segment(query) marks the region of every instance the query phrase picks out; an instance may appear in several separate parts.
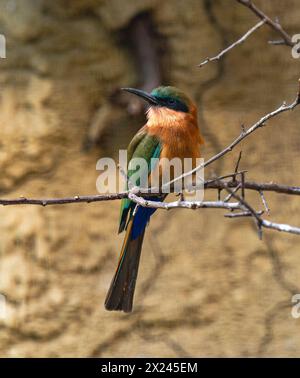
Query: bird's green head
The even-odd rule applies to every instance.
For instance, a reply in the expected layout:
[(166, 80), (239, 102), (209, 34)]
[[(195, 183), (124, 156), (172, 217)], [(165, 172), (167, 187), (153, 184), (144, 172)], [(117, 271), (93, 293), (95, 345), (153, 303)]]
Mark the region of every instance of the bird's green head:
[(164, 106), (172, 109), (178, 111), (185, 112), (189, 112), (190, 104), (190, 100), (182, 91), (175, 87), (169, 86), (161, 86), (159, 87), (154, 89), (151, 93), (151, 95), (155, 97), (157, 100), (160, 106)]
[(134, 94), (142, 98), (148, 102), (151, 106), (165, 107), (176, 111), (188, 113), (190, 110), (192, 103), (188, 96), (183, 93), (182, 91), (175, 87), (169, 86), (161, 86), (154, 89), (150, 94), (144, 91), (136, 89), (130, 88), (121, 88), (126, 91)]

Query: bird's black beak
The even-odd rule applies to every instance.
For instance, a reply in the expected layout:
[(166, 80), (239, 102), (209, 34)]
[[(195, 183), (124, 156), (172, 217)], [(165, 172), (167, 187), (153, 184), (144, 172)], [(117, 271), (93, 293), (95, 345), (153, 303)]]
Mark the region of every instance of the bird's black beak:
[(123, 90), (136, 95), (140, 97), (146, 101), (150, 104), (154, 105), (158, 105), (159, 104), (157, 99), (153, 96), (144, 91), (138, 89), (130, 88), (120, 88)]

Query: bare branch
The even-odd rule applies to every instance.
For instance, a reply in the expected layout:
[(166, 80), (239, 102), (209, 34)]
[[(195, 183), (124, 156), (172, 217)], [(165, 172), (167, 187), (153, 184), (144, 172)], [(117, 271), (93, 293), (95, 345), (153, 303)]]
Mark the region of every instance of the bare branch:
[[(81, 196), (77, 195), (73, 196), (57, 198), (27, 198), (23, 196), (12, 199), (0, 199), (0, 205), (4, 206), (19, 205), (37, 205), (41, 206), (58, 205), (77, 203), (87, 203), (120, 200), (129, 197), (129, 191), (125, 191), (118, 193), (97, 195)], [(244, 184), (245, 189), (253, 190), (258, 192), (265, 191), (291, 195), (300, 195), (300, 186), (291, 186), (272, 183), (258, 183), (251, 181), (246, 181)], [(237, 180), (224, 183), (221, 179), (230, 178), (235, 174), (233, 173), (205, 181), (204, 187), (207, 189), (224, 189), (226, 186), (232, 188), (242, 185), (241, 181)], [(134, 188), (130, 191), (140, 197), (158, 196), (157, 194), (148, 192), (138, 188)]]
[(83, 196), (77, 196), (79, 195), (69, 197), (57, 198), (45, 198), (37, 199), (27, 198), (23, 196), (13, 199), (0, 199), (0, 205), (6, 206), (13, 205), (38, 205), (40, 206), (59, 205), (75, 203), (86, 203), (108, 201), (115, 200), (119, 200), (124, 198), (128, 198), (128, 192), (120, 192), (122, 193), (110, 194), (99, 195)]
[[(292, 195), (300, 195), (300, 187), (296, 186), (283, 185), (274, 183), (273, 182), (269, 183), (258, 183), (251, 181), (244, 181), (244, 188), (247, 189), (256, 191), (260, 192), (261, 191), (265, 191), (278, 193)], [(215, 180), (208, 180), (205, 184), (205, 188), (210, 189), (223, 189), (224, 187), (223, 182), (217, 182), (215, 178)], [(242, 182), (238, 180), (234, 182), (228, 182), (228, 186), (232, 188), (242, 184)]]
[(300, 228), (298, 227), (294, 227), (287, 224), (282, 224), (273, 222), (266, 220), (262, 220), (262, 226), (266, 228), (271, 229), (282, 232), (290, 233), (293, 234), (300, 235)]
[(220, 59), (227, 53), (234, 48), (239, 45), (246, 41), (246, 39), (258, 29), (263, 26), (266, 22), (266, 20), (263, 20), (259, 22), (249, 30), (238, 40), (225, 49), (221, 51), (218, 55), (214, 56), (215, 57), (208, 58), (198, 65), (200, 68), (207, 64), (207, 63), (219, 60)]
[(168, 203), (164, 202), (159, 202), (143, 199), (145, 198), (140, 197), (135, 194), (129, 193), (128, 198), (129, 198), (140, 206), (152, 208), (168, 210), (176, 208), (185, 208), (190, 209), (207, 208), (235, 210), (240, 210), (244, 213), (246, 212), (251, 214), (255, 220), (257, 224), (258, 228), (258, 232), (260, 239), (262, 236), (262, 229), (263, 227), (289, 233), (300, 235), (300, 228), (298, 227), (291, 226), (287, 224), (283, 224), (267, 221), (261, 218), (262, 213), (254, 210), (243, 198), (239, 196), (235, 193), (229, 187), (225, 185), (226, 190), (238, 201), (233, 203), (221, 201), (202, 201), (204, 202), (198, 201), (193, 202), (187, 201), (177, 201)]
[[(229, 213), (224, 215), (224, 217), (229, 218), (233, 218), (248, 217), (253, 215), (248, 211), (243, 211), (245, 212), (233, 213)], [(255, 213), (257, 213), (257, 215), (261, 215), (265, 212), (261, 211), (259, 211)]]
[(245, 211), (251, 214), (255, 220), (258, 228), (258, 233), (260, 240), (262, 237), (262, 229), (265, 228), (272, 229), (278, 231), (295, 234), (300, 235), (300, 227), (297, 227), (291, 226), (287, 224), (283, 224), (272, 222), (262, 219), (259, 213), (260, 212), (255, 211), (249, 203), (248, 203), (241, 197), (231, 189), (228, 186), (224, 188), (233, 195), (231, 196), (236, 199), (240, 205), (241, 210)]
[(300, 100), (300, 96), (299, 91), (295, 100), (292, 104), (288, 105), (284, 102), (280, 107), (268, 114), (264, 116), (258, 121), (244, 132), (243, 132), (227, 147), (222, 151), (217, 154), (208, 160), (204, 163), (204, 166), (207, 166), (229, 152), (231, 152), (236, 145), (237, 145), (243, 140), (259, 128), (265, 126), (267, 121), (275, 117), (281, 113), (292, 110), (298, 105), (299, 105)]
[(292, 37), (285, 31), (281, 25), (278, 20), (274, 21), (268, 16), (260, 9), (250, 0), (235, 0), (239, 3), (250, 9), (254, 14), (262, 20), (264, 20), (266, 24), (279, 34), (284, 42), (285, 45), (292, 47), (296, 44), (292, 42)]
[(200, 68), (207, 64), (207, 63), (220, 60), (222, 57), (234, 48), (246, 41), (251, 35), (265, 24), (266, 24), (282, 37), (282, 39), (278, 40), (269, 41), (270, 44), (275, 45), (284, 45), (292, 47), (295, 46), (291, 36), (285, 31), (281, 25), (278, 20), (273, 20), (260, 9), (250, 0), (235, 0), (239, 3), (250, 9), (257, 17), (261, 19), (259, 22), (250, 29), (240, 38), (218, 54), (212, 57), (208, 57), (202, 62), (198, 66)]
[[(231, 211), (240, 210), (240, 213), (228, 214), (224, 215), (231, 218), (248, 216), (252, 216), (255, 218), (260, 230), (263, 227), (279, 231), (296, 234), (300, 235), (300, 228), (284, 224), (267, 221), (260, 217), (263, 212), (254, 210), (244, 199), (236, 194), (236, 190), (242, 183), (235, 183), (237, 186), (235, 190), (230, 189), (231, 183), (218, 182), (218, 187), (211, 181), (209, 185), (215, 185), (215, 188), (220, 188), (225, 189), (229, 192), (231, 198), (235, 198), (238, 202), (212, 201), (185, 201), (161, 202), (149, 200), (149, 196), (158, 194), (144, 193), (140, 193), (137, 187), (130, 191), (113, 194), (86, 196), (77, 196), (60, 198), (40, 199), (30, 199), (23, 197), (15, 199), (0, 199), (0, 205), (8, 206), (9, 205), (38, 205), (42, 206), (67, 204), (76, 203), (86, 203), (119, 200), (127, 197), (140, 206), (159, 209), (169, 210), (177, 208), (194, 209), (206, 208), (207, 209), (223, 209)], [(279, 190), (281, 185), (271, 184), (260, 184), (263, 185), (276, 185), (275, 189)], [(297, 188), (299, 195), (300, 191), (300, 188)], [(286, 193), (286, 188), (284, 187), (284, 193)], [(142, 197), (147, 195), (147, 199)], [(244, 186), (248, 186), (246, 182)]]
[(267, 214), (269, 215), (270, 211), (270, 210), (267, 204), (263, 191), (260, 190), (259, 193), (262, 200), (262, 202), (265, 208)]
[(233, 195), (235, 193), (241, 188), (241, 184), (237, 185), (233, 191), (231, 191), (233, 192), (228, 194), (228, 195), (224, 200), (224, 202), (229, 202)]
[(268, 41), (268, 43), (275, 46), (284, 45), (285, 45), (285, 41), (283, 40), (272, 40)]
[(238, 159), (236, 164), (235, 171), (235, 177), (234, 175), (235, 179), (238, 173), (239, 167), (241, 161), (242, 155), (242, 151), (240, 151)]
[(139, 196), (139, 195), (133, 193), (129, 193), (128, 198), (139, 205), (139, 206), (158, 209), (170, 210), (176, 208), (196, 209), (203, 208), (225, 209), (230, 210), (236, 210), (240, 209), (240, 203), (230, 203), (222, 201), (184, 201), (164, 202), (152, 201)]
[(228, 174), (221, 176), (216, 177), (205, 181), (205, 186), (208, 187), (209, 187), (209, 184), (214, 183), (227, 178), (232, 178), (232, 179), (236, 176), (240, 174), (245, 173), (248, 171), (246, 170), (242, 170), (240, 171), (236, 171), (233, 173)]
[(262, 117), (262, 118), (250, 127), (248, 129), (242, 130), (241, 134), (229, 145), (224, 149), (190, 171), (183, 174), (175, 178), (164, 185), (165, 188), (172, 184), (180, 180), (193, 174), (214, 162), (233, 150), (234, 148), (246, 138), (258, 129), (266, 125), (267, 121), (277, 116), (282, 113), (293, 110), (300, 102), (300, 79), (298, 85), (298, 92), (295, 100), (288, 106), (285, 102), (278, 108)]

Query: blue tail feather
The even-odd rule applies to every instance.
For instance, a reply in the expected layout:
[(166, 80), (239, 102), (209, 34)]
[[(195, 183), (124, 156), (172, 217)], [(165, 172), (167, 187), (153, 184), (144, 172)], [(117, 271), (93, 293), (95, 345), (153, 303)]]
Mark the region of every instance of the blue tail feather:
[[(132, 230), (131, 239), (134, 240), (140, 236), (144, 231), (147, 225), (150, 220), (150, 218), (156, 210), (155, 208), (148, 208), (140, 206), (139, 206), (134, 217)], [(148, 197), (150, 198), (145, 198), (154, 201), (159, 201), (162, 199), (158, 197)]]

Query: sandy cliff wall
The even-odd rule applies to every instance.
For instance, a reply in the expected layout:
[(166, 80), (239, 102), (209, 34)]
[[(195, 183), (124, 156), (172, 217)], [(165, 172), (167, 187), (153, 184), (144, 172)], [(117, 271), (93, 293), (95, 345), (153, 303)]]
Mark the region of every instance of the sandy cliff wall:
[[(291, 293), (299, 291), (299, 238), (267, 233), (263, 242), (259, 241), (251, 220), (225, 220), (219, 211), (178, 211), (156, 214), (146, 236), (136, 298), (136, 311), (131, 315), (104, 312), (103, 302), (115, 265), (122, 238), (116, 234), (119, 204), (115, 202), (41, 208), (33, 207), (0, 208), (0, 291), (6, 295), (8, 318), (0, 324), (0, 352), (2, 356), (134, 356), (299, 355), (298, 321), (290, 318)], [(194, 67), (204, 58), (217, 52), (224, 44), (237, 38), (258, 21), (254, 16), (233, 1), (157, 0), (68, 0), (0, 0), (0, 32), (7, 37), (7, 59), (0, 60), (0, 192), (11, 197), (20, 195), (45, 197), (96, 193), (96, 160), (102, 156), (115, 156), (119, 148), (124, 148), (144, 120), (143, 116), (129, 116), (126, 108), (113, 101), (117, 89), (122, 86), (135, 86), (140, 80), (130, 46), (126, 42), (128, 24), (141, 13), (150, 15), (159, 44), (163, 41), (160, 58), (164, 82), (182, 87), (197, 99), (201, 110), (201, 127), (206, 140), (204, 155), (209, 156), (239, 133), (241, 123), (248, 124), (295, 95), (300, 62), (293, 60), (287, 47), (270, 47), (265, 41), (275, 36), (266, 28), (252, 36), (247, 43), (233, 51), (221, 66), (213, 63), (201, 69)], [(273, 180), (299, 185), (299, 144), (298, 112), (280, 117), (244, 145), (243, 169), (249, 169), (249, 178), (267, 181)], [(300, 14), (296, 0), (281, 1), (266, 0), (258, 2), (271, 16), (277, 15), (291, 32), (297, 32)], [(299, 224), (299, 200), (268, 195), (273, 220)], [(85, 153), (82, 147), (92, 123), (100, 124), (101, 136), (98, 144)], [(233, 158), (227, 158), (214, 170), (231, 171), (234, 166)]]

